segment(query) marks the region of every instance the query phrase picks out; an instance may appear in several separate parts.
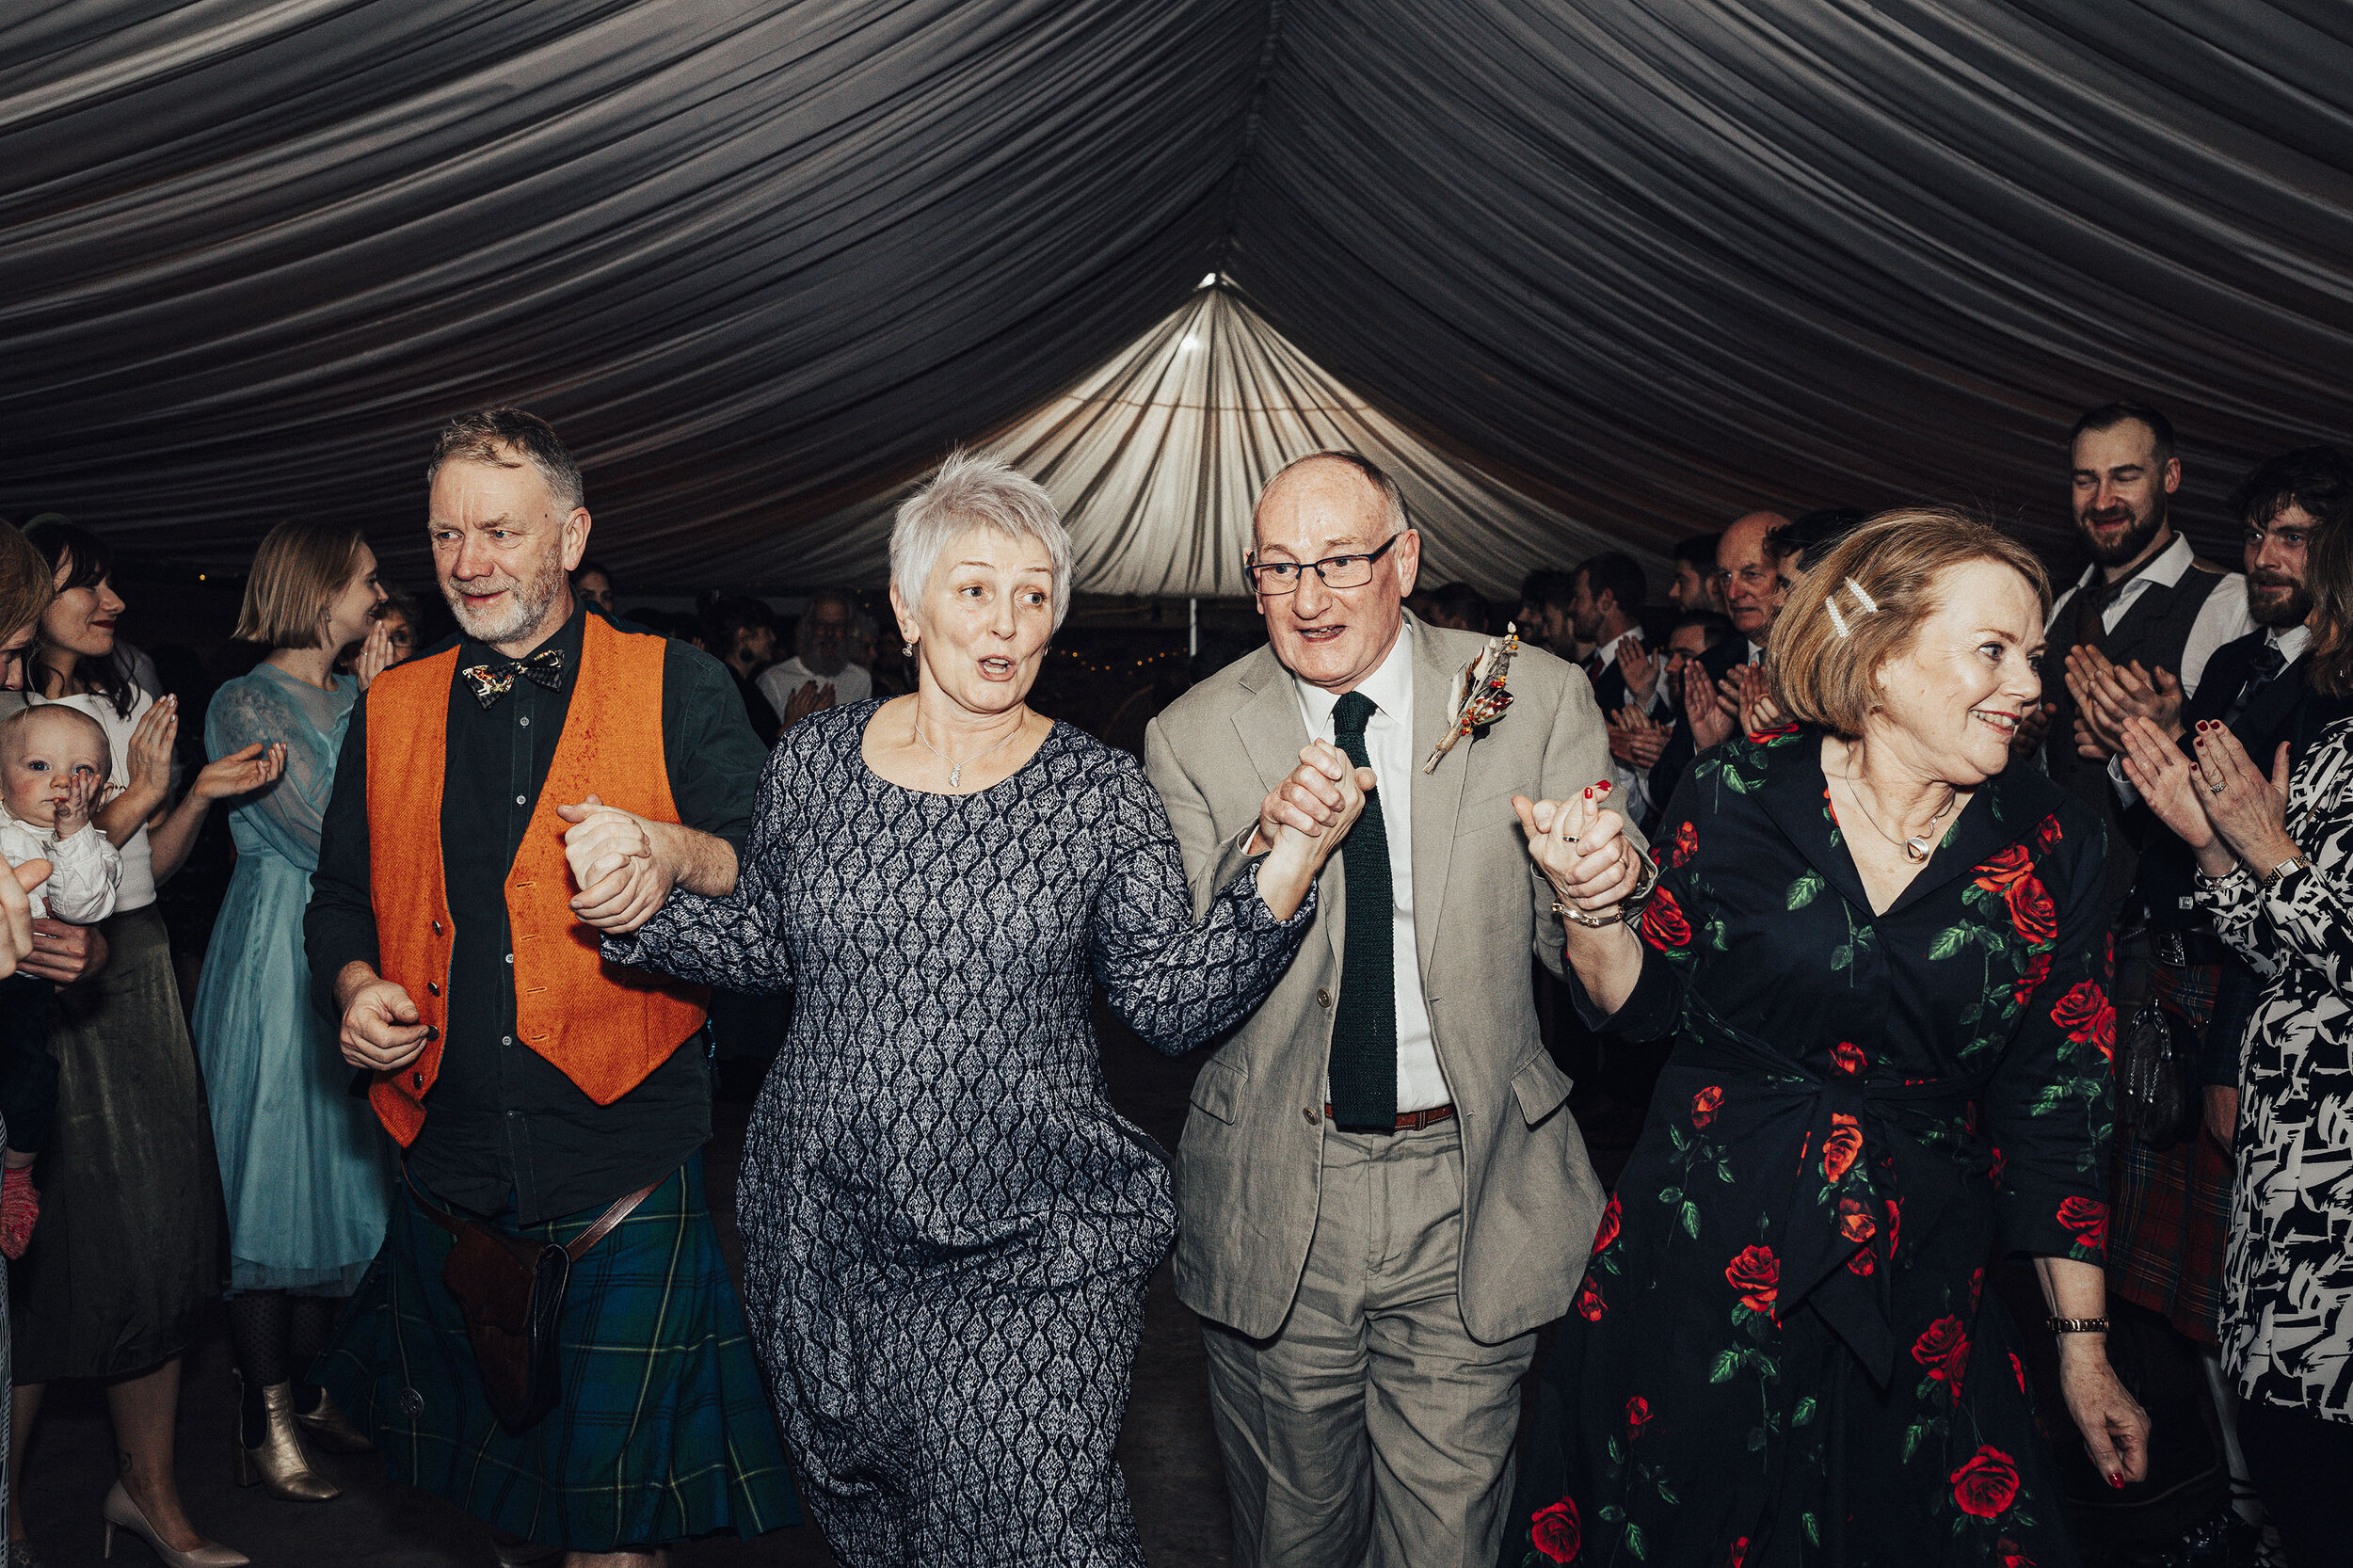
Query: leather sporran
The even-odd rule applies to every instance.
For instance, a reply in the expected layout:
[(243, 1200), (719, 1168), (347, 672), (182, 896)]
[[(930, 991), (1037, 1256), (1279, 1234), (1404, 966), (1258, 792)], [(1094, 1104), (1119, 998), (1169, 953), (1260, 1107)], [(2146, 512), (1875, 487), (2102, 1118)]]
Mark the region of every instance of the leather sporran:
[(2171, 1148), (2196, 1134), (2202, 1101), (2190, 1082), (2197, 1044), (2189, 1023), (2151, 998), (2134, 1008), (2121, 1033), (2117, 1073), (2119, 1114), (2141, 1143), (2158, 1149)]

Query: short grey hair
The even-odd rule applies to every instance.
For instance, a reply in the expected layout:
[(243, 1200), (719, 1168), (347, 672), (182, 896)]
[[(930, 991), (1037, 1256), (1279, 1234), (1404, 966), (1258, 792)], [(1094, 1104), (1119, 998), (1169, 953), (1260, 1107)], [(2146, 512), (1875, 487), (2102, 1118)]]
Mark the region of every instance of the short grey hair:
[(584, 483), (577, 464), (547, 422), (524, 409), (501, 406), (458, 415), (439, 434), (426, 475), (428, 489), (445, 462), (462, 460), (512, 469), (527, 463), (537, 472), (560, 518), (584, 506)]
[(910, 605), (922, 600), (942, 552), (960, 535), (977, 528), (988, 528), (1014, 538), (1031, 537), (1046, 545), (1051, 562), (1053, 627), (1058, 632), (1070, 606), (1073, 545), (1052, 500), (1043, 487), (999, 458), (956, 452), (898, 509), (889, 545), (891, 578)]
[(1337, 461), (1353, 470), (1380, 492), (1383, 503), (1384, 537), (1396, 537), (1410, 527), (1402, 494), (1395, 481), (1379, 466), (1357, 453), (1340, 449), (1322, 449), (1294, 459), (1280, 468), (1262, 487), (1252, 515), (1253, 545), (1255, 549), (1257, 504), (1292, 471), (1312, 462)]

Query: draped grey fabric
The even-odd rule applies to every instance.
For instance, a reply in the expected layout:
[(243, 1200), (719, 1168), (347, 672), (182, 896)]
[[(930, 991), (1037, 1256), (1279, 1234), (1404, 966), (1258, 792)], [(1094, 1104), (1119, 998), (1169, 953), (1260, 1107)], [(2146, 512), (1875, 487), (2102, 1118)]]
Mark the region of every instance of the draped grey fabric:
[(2353, 424), (2353, 10), (2333, 0), (28, 0), (0, 18), (0, 513), (62, 509), (135, 549), (230, 568), (285, 516), (357, 517), (402, 570), (422, 558), (422, 461), (436, 423), (465, 406), (512, 399), (547, 413), (584, 456), (601, 553), (633, 589), (875, 574), (879, 558), (827, 520), (900, 486), (956, 441), (984, 442), (1111, 362), (1218, 270), (1306, 360), (1524, 511), (1488, 520), (1485, 559), (1526, 556), (1531, 528), (1566, 562), (1601, 536), (1650, 552), (1745, 509), (1943, 497), (1989, 506), (2063, 552), (2069, 537), (2059, 440), (2080, 408), (2123, 393), (2159, 401), (2184, 431), (2186, 515), (2212, 534), (2220, 491), (2255, 456)]

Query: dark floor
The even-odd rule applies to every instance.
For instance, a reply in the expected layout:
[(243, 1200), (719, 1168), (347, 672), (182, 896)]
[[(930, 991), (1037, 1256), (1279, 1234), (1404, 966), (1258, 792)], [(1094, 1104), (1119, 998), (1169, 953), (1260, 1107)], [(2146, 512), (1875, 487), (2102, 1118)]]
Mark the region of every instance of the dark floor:
[[(293, 1505), (231, 1484), (231, 1451), (235, 1387), (223, 1323), (190, 1354), (182, 1413), (180, 1474), (188, 1509), (200, 1527), (267, 1568), (329, 1563), (362, 1568), (486, 1568), (494, 1561), (484, 1529), (440, 1500), (389, 1482), (375, 1457), (320, 1459), (321, 1468), (345, 1489), (343, 1496), (327, 1504)], [(1221, 1568), (1228, 1561), (1225, 1489), (1209, 1424), (1198, 1320), (1175, 1298), (1167, 1267), (1152, 1282), (1120, 1451), (1146, 1554), (1156, 1568)], [(24, 1511), (33, 1540), (47, 1568), (95, 1568), (101, 1561), (100, 1504), (112, 1474), (109, 1434), (98, 1388), (60, 1384), (50, 1391), (27, 1465)], [(1170, 1149), (1180, 1132), (1190, 1087), (1204, 1055), (1170, 1063), (1104, 1018), (1105, 1064), (1114, 1100), (1124, 1112)], [(832, 1562), (814, 1526), (744, 1542), (723, 1538), (673, 1549), (674, 1568), (816, 1568)], [(713, 1208), (732, 1259), (733, 1189), (744, 1114), (743, 1106), (722, 1104), (707, 1156)], [(1582, 1115), (1605, 1175), (1613, 1177), (1634, 1129), (1624, 1108), (1581, 1093)], [(143, 1543), (119, 1539), (115, 1561), (136, 1567), (155, 1560)]]

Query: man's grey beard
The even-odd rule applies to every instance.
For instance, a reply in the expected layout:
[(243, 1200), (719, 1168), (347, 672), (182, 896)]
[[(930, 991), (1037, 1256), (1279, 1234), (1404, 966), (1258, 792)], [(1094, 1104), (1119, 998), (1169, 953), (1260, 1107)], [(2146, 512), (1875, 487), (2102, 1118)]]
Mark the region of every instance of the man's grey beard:
[(801, 662), (811, 674), (822, 677), (830, 677), (840, 674), (848, 663), (845, 648), (837, 643), (832, 649), (822, 652), (813, 648), (802, 651), (800, 655)]
[(2169, 510), (2167, 498), (2160, 493), (2150, 517), (2134, 525), (2117, 545), (2105, 551), (2093, 542), (2089, 533), (2085, 534), (2086, 546), (2099, 566), (2119, 567), (2128, 564), (2140, 554), (2166, 526)]
[(567, 586), (567, 576), (552, 554), (547, 568), (528, 581), (514, 580), (510, 612), (492, 620), (471, 614), (452, 583), (442, 584), (445, 598), (461, 631), (473, 640), (494, 647), (516, 642), (540, 623)]

